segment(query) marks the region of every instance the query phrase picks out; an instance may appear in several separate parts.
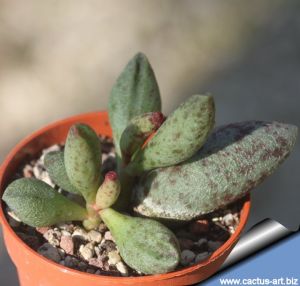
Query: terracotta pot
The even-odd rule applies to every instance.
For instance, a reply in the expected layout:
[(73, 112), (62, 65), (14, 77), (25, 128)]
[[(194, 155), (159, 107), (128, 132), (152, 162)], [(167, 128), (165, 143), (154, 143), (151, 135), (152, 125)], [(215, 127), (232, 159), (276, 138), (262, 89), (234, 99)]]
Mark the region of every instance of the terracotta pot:
[[(111, 286), (132, 285), (188, 285), (199, 282), (207, 278), (217, 271), (224, 261), (236, 243), (247, 221), (250, 209), (250, 199), (248, 197), (242, 209), (240, 223), (236, 231), (210, 258), (205, 261), (178, 271), (165, 274), (141, 277), (114, 277), (94, 275), (81, 272), (62, 266), (43, 257), (26, 245), (15, 233), (8, 223), (3, 212), (3, 202), (1, 203), (0, 218), (3, 229), (5, 243), (9, 254), (17, 269), (21, 285), (24, 286), (63, 286), (67, 285), (78, 286), (92, 286), (107, 285)], [(23, 140), (11, 151), (2, 165), (0, 171), (0, 193), (2, 197), (2, 193), (21, 163), (38, 154), (45, 148), (57, 143), (64, 143), (67, 133), (71, 125), (80, 122), (88, 124), (96, 130), (99, 134), (111, 136), (111, 130), (106, 112), (94, 112), (68, 118), (49, 125), (34, 133)]]

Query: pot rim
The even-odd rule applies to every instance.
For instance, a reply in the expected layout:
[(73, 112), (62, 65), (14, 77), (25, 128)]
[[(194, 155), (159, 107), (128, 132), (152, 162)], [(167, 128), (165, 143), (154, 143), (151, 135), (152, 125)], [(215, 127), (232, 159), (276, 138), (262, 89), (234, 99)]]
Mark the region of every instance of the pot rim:
[[(220, 247), (207, 259), (202, 262), (174, 271), (162, 274), (149, 275), (134, 277), (116, 277), (101, 275), (97, 275), (84, 272), (66, 267), (52, 261), (44, 257), (32, 249), (24, 242), (19, 238), (8, 222), (4, 214), (3, 205), (4, 203), (1, 198), (0, 207), (0, 223), (7, 233), (11, 236), (27, 251), (31, 254), (42, 260), (50, 267), (62, 272), (66, 272), (74, 276), (84, 276), (88, 279), (98, 279), (100, 280), (104, 278), (108, 281), (116, 282), (119, 281), (125, 283), (134, 280), (138, 282), (146, 282), (157, 281), (158, 276), (162, 280), (167, 280), (179, 276), (184, 276), (190, 273), (203, 269), (212, 262), (220, 257), (221, 255), (235, 244), (239, 238), (245, 226), (249, 216), (251, 203), (250, 198), (250, 194), (248, 194), (241, 211), (239, 224), (235, 231), (224, 244)], [(59, 125), (67, 123), (72, 119), (85, 117), (85, 118), (107, 113), (106, 111), (95, 111), (93, 112), (83, 113), (71, 116), (64, 119), (58, 120), (43, 127), (31, 133), (18, 143), (8, 154), (0, 167), (0, 183), (3, 179), (3, 174), (13, 157), (27, 144), (35, 138), (41, 136), (48, 130)]]

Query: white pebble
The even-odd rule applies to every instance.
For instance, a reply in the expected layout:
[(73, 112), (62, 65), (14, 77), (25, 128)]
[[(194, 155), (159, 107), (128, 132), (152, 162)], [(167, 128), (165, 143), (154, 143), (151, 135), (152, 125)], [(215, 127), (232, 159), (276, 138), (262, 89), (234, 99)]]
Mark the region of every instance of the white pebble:
[(105, 240), (109, 240), (114, 241), (114, 237), (113, 239), (112, 235), (110, 231), (106, 231), (104, 236)]
[(226, 214), (223, 218), (223, 221), (226, 226), (230, 226), (234, 224), (235, 222), (233, 215), (230, 213)]
[(80, 228), (79, 228), (75, 229), (75, 230), (72, 235), (74, 237), (76, 237), (82, 240), (88, 240), (89, 238), (89, 237), (86, 231)]
[(71, 236), (71, 233), (65, 230), (62, 230), (61, 232), (62, 236)]
[(16, 221), (18, 222), (22, 222), (21, 221), (16, 215), (13, 211), (9, 210), (8, 212), (7, 210), (7, 214)]
[(38, 179), (40, 179), (41, 174), (43, 171), (43, 170), (40, 165), (36, 164), (33, 168), (33, 172), (34, 176)]
[(108, 158), (108, 154), (104, 153), (102, 153), (102, 162), (103, 162)]
[(61, 233), (61, 232), (56, 230), (50, 229), (45, 233), (44, 233), (43, 237), (52, 245), (54, 246), (58, 246), (60, 245)]
[(97, 243), (100, 243), (102, 239), (102, 234), (97, 231), (93, 230), (89, 231), (88, 234), (89, 240)]
[(61, 147), (57, 144), (51, 146), (50, 147), (43, 150), (43, 153), (39, 160), (42, 165), (44, 165), (44, 158), (46, 154), (54, 151), (60, 151), (61, 149)]
[(79, 249), (79, 251), (82, 256), (85, 260), (90, 260), (88, 259), (92, 258), (95, 253), (93, 244), (89, 243), (85, 245), (81, 245)]
[(117, 270), (121, 273), (122, 276), (128, 276), (128, 270), (125, 264), (121, 261), (117, 263), (116, 266)]
[(111, 265), (115, 265), (122, 260), (121, 259), (121, 258), (117, 251), (112, 251), (108, 253), (108, 257), (109, 257), (108, 263)]
[(95, 246), (94, 249), (95, 252), (97, 257), (100, 256), (100, 248), (97, 246)]
[(185, 266), (189, 265), (189, 263), (193, 261), (196, 255), (195, 254), (195, 253), (190, 250), (183, 250), (181, 253), (181, 261), (180, 259), (181, 264)]
[(55, 185), (48, 174), (48, 172), (44, 171), (43, 170), (40, 174), (39, 179), (51, 186), (54, 187)]
[(198, 254), (195, 259), (195, 263), (196, 263), (200, 262), (204, 260), (210, 256), (210, 253), (208, 252), (203, 252), (199, 254)]

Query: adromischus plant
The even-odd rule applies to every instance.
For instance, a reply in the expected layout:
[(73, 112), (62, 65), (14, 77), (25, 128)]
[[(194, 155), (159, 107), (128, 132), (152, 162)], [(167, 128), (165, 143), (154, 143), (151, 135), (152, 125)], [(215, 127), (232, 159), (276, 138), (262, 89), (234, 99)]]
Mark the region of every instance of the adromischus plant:
[[(3, 199), (22, 221), (32, 226), (47, 226), (64, 221), (76, 220), (81, 221), (86, 229), (96, 228), (102, 219), (113, 234), (123, 259), (131, 267), (146, 274), (164, 273), (175, 269), (178, 264), (180, 255), (179, 245), (175, 235), (162, 222), (187, 222), (213, 211), (234, 201), (243, 196), (270, 175), (289, 154), (296, 140), (298, 127), (283, 123), (254, 121), (232, 124), (212, 130), (214, 126), (215, 110), (213, 97), (209, 95), (194, 95), (181, 105), (167, 118), (162, 115), (159, 89), (152, 69), (146, 57), (139, 52), (128, 64), (117, 80), (112, 90), (109, 102), (109, 115), (117, 157), (117, 172), (109, 172), (102, 179), (101, 170), (101, 145), (97, 134), (88, 125), (78, 124), (71, 127), (66, 142), (64, 150), (47, 154), (44, 161), (47, 170), (52, 180), (64, 190), (82, 196), (86, 203), (85, 207), (69, 200), (45, 183), (34, 179), (20, 179), (11, 183), (4, 192)], [(119, 211), (129, 211), (133, 210), (144, 218), (126, 215)]]

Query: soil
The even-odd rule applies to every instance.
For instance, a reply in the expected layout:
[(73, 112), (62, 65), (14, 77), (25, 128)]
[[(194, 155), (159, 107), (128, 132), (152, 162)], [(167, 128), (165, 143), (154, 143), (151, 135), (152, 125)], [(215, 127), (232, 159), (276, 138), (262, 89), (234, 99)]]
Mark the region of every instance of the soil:
[[(29, 226), (22, 223), (7, 206), (6, 212), (9, 223), (19, 237), (28, 245), (33, 249), (42, 255), (55, 262), (70, 268), (89, 273), (101, 275), (120, 276), (140, 276), (144, 275), (131, 268), (122, 260), (117, 247), (111, 234), (104, 223), (101, 223), (98, 228), (88, 232), (82, 227), (80, 222), (68, 222), (49, 227), (35, 228)], [(240, 214), (243, 204), (243, 199), (230, 205), (225, 208), (209, 214), (178, 229), (174, 230), (180, 244), (181, 250), (181, 260), (178, 269), (189, 266), (207, 259), (217, 249), (228, 240), (235, 230), (239, 223)], [(64, 148), (60, 145), (55, 145), (45, 149), (39, 157), (28, 162), (23, 165), (13, 179), (24, 177), (34, 177), (44, 181), (52, 186), (70, 199), (84, 205), (82, 198), (64, 191), (52, 182), (44, 166), (43, 160), (46, 153)], [(106, 137), (100, 137), (102, 145), (102, 169), (103, 175), (107, 172), (116, 168), (114, 148), (112, 140)]]

